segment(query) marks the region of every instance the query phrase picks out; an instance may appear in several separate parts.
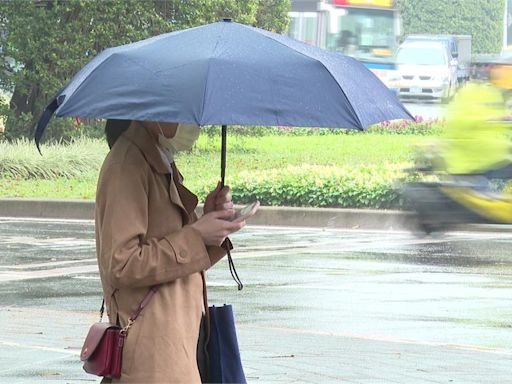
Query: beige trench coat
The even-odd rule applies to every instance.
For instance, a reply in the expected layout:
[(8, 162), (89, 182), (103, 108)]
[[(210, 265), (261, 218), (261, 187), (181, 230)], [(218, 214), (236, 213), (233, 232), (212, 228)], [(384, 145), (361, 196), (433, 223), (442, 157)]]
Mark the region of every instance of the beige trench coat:
[(111, 322), (119, 318), (121, 326), (125, 326), (151, 285), (163, 283), (129, 331), (123, 351), (122, 374), (119, 383), (200, 383), (196, 357), (196, 353), (200, 323), (204, 310), (202, 273), (223, 257), (225, 252), (221, 247), (206, 247), (199, 233), (189, 225), (196, 219), (194, 211), (198, 201), (196, 197), (181, 184), (181, 177), (175, 167), (171, 166), (154, 139), (140, 123), (133, 122), (128, 130), (122, 134), (107, 156), (102, 167), (98, 183), (95, 214), (97, 255), (107, 311)]

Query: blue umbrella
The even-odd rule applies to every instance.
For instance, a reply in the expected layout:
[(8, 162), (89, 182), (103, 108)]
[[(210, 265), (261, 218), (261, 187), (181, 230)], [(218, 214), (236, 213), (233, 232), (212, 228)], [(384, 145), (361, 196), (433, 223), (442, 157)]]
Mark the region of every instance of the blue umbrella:
[[(227, 125), (252, 125), (326, 127), (363, 129), (372, 124), (386, 120), (413, 118), (389, 89), (358, 61), (339, 53), (329, 52), (278, 34), (226, 20), (219, 22), (161, 35), (138, 42), (108, 49), (102, 52), (77, 73), (50, 103), (37, 124), (35, 139), (38, 147), (48, 121), (54, 113), (58, 116), (160, 121), (165, 122), (192, 123), (199, 125), (222, 125), (221, 184), (225, 178)], [(231, 269), (232, 262), (228, 254)]]
[(356, 60), (338, 53), (326, 51), (278, 34), (226, 20), (185, 30), (164, 34), (134, 43), (107, 49), (90, 61), (57, 95), (49, 105), (38, 123), (35, 136), (38, 144), (52, 114), (59, 116), (163, 121), (169, 122), (194, 123), (198, 125), (258, 125), (348, 128), (363, 129), (372, 124), (386, 120), (413, 118), (394, 94), (375, 76)]

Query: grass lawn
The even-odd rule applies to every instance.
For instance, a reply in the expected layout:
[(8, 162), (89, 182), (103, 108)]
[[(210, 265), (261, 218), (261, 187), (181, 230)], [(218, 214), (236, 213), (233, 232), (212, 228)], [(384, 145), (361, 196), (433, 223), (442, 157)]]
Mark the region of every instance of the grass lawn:
[[(300, 167), (307, 165), (349, 168), (393, 166), (406, 167), (410, 165), (414, 144), (433, 138), (426, 136), (369, 134), (350, 134), (346, 135), (303, 136), (270, 136), (260, 137), (228, 136), (227, 180), (241, 172), (274, 170), (286, 167)], [(101, 163), (108, 150), (104, 141), (85, 139), (68, 146), (60, 145), (42, 146), (43, 156), (39, 155), (33, 143), (25, 142), (15, 144), (0, 143), (0, 197), (15, 197), (93, 199), (95, 195), (96, 182)], [(214, 187), (220, 175), (220, 139), (202, 135), (192, 152), (179, 156), (176, 162), (185, 178), (186, 185), (193, 191), (200, 191)]]

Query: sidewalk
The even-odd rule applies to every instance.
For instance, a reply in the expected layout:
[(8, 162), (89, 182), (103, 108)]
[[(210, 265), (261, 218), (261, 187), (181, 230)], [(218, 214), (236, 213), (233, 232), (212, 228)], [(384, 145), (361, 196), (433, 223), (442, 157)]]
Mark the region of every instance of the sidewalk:
[[(370, 335), (355, 335), (324, 331), (309, 330), (305, 327), (296, 329), (238, 322), (238, 335), (246, 377), (249, 383), (276, 384), (300, 383), (323, 384), (347, 383), (354, 384), (439, 384), (446, 383), (461, 384), (512, 383), (511, 351), (484, 349), (479, 350), (471, 346), (443, 344), (431, 345), (414, 340), (384, 339)], [(11, 340), (2, 335), (0, 342), (0, 381), (13, 384), (32, 384), (36, 383), (59, 384), (98, 383), (99, 379), (84, 373), (79, 360), (79, 349), (89, 325), (97, 319), (94, 313), (14, 308), (0, 313), (0, 324), (7, 325)], [(243, 308), (238, 304), (234, 308), (239, 311)], [(305, 308), (303, 312), (312, 310)], [(299, 312), (292, 316), (300, 316)]]
[[(233, 236), (234, 247), (233, 256), (245, 289), (237, 292), (225, 258), (208, 272), (209, 304), (231, 303), (234, 308), (243, 363), (249, 383), (275, 384), (284, 383), (419, 384), (446, 383), (465, 384), (512, 383), (512, 334), (509, 327), (512, 314), (512, 260), (509, 251), (512, 240), (512, 233), (453, 233), (437, 238), (416, 238), (405, 232), (373, 232), (302, 228), (249, 227)], [(100, 380), (83, 373), (78, 355), (89, 326), (97, 320), (101, 297), (101, 289), (94, 252), (94, 227), (92, 221), (58, 221), (11, 219), (0, 219), (0, 242), (3, 246), (0, 269), (0, 382), (31, 384), (96, 383)]]

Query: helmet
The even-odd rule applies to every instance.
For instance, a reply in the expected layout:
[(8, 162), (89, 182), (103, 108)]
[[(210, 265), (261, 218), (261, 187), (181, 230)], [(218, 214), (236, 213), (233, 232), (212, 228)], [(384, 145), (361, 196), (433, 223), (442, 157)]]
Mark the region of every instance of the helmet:
[(508, 52), (503, 54), (491, 65), (490, 72), (490, 82), (497, 87), (507, 90), (512, 90), (512, 52)]

